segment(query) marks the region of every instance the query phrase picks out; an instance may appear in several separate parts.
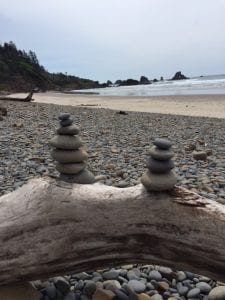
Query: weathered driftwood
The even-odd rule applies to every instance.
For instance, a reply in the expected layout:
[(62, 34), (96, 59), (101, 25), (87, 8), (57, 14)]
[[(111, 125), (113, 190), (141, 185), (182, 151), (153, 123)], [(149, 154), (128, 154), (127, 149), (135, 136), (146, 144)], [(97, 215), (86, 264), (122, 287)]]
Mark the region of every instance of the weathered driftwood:
[(174, 267), (178, 269), (191, 271), (221, 280), (225, 280), (225, 207), (213, 201), (205, 199), (182, 188), (175, 188), (173, 193), (148, 193), (142, 185), (121, 189), (98, 184), (90, 185), (68, 184), (49, 178), (41, 178), (32, 180), (21, 188), (0, 198), (0, 280), (1, 284), (15, 281), (45, 278), (58, 274), (74, 273), (112, 265), (118, 265), (133, 262), (140, 262)]
[(16, 101), (29, 102), (33, 101), (32, 97), (34, 92), (32, 90), (25, 98), (21, 98), (6, 96), (0, 96), (0, 100), (5, 100)]

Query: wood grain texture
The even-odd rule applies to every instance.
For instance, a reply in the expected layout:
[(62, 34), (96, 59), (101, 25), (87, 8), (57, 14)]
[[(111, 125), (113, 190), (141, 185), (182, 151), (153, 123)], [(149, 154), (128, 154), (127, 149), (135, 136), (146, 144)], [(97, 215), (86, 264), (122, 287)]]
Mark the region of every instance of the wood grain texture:
[(68, 184), (47, 177), (34, 179), (17, 190), (0, 198), (0, 280), (1, 284), (19, 281), (47, 278), (55, 275), (73, 273), (109, 266), (114, 266), (126, 263), (139, 262), (173, 267), (182, 270), (187, 270), (221, 280), (225, 280), (225, 207), (221, 204), (203, 198), (196, 194), (177, 187), (170, 193), (148, 193), (141, 184), (136, 186), (123, 189), (96, 184), (90, 185)]

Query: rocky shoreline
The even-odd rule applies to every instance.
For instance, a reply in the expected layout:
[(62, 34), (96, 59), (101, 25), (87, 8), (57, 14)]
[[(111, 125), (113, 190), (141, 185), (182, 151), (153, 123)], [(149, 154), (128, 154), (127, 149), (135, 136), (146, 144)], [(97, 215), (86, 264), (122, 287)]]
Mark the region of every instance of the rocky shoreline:
[[(89, 157), (87, 164), (90, 171), (104, 184), (117, 186), (121, 188), (138, 184), (142, 175), (146, 170), (146, 161), (154, 140), (159, 137), (168, 138), (173, 144), (175, 171), (180, 177), (179, 184), (202, 195), (225, 204), (225, 119), (168, 115), (134, 112), (123, 114), (107, 109), (94, 109), (83, 107), (74, 107), (49, 104), (4, 102), (9, 113), (0, 122), (0, 154), (1, 158), (0, 173), (0, 195), (13, 191), (33, 177), (45, 175), (58, 176), (55, 166), (50, 154), (51, 150), (49, 142), (56, 132), (58, 125), (58, 115), (63, 112), (69, 112), (74, 118), (74, 124), (80, 127), (80, 135), (86, 146)], [(116, 294), (118, 299), (149, 299), (156, 300), (167, 299), (171, 300), (180, 299), (208, 299), (208, 292), (218, 284), (216, 282), (203, 276), (198, 276), (189, 272), (180, 272), (166, 268), (151, 266), (133, 265), (114, 269), (102, 270), (51, 279), (45, 282), (36, 282), (36, 287), (43, 292), (43, 300), (80, 300), (112, 299)], [(110, 291), (107, 295), (94, 294), (97, 288), (103, 287)], [(158, 279), (150, 277), (153, 270), (158, 275)], [(63, 294), (62, 289), (67, 292)], [(169, 273), (165, 274), (166, 269)], [(106, 275), (107, 271), (110, 275)]]

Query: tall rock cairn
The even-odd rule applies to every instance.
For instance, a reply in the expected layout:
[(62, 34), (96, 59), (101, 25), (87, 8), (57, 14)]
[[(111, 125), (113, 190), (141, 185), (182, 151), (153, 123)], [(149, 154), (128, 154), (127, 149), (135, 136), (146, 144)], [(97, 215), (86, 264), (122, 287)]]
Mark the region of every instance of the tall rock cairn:
[(141, 180), (142, 183), (148, 191), (163, 191), (167, 190), (172, 189), (177, 182), (177, 178), (176, 174), (171, 170), (174, 168), (174, 164), (171, 158), (173, 157), (173, 153), (171, 150), (172, 143), (166, 139), (157, 138), (153, 143), (154, 145), (149, 151), (150, 156), (147, 162), (147, 166), (148, 170), (142, 175)]
[(88, 159), (88, 155), (86, 151), (81, 148), (83, 144), (82, 140), (78, 136), (79, 132), (79, 128), (73, 124), (73, 120), (69, 113), (63, 113), (59, 115), (60, 124), (60, 128), (57, 129), (57, 135), (50, 140), (50, 145), (54, 148), (51, 153), (53, 159), (57, 161), (56, 168), (60, 174), (59, 178), (64, 181), (71, 183), (87, 184), (91, 184), (95, 181), (95, 177), (91, 172), (86, 169), (86, 165), (85, 161)]

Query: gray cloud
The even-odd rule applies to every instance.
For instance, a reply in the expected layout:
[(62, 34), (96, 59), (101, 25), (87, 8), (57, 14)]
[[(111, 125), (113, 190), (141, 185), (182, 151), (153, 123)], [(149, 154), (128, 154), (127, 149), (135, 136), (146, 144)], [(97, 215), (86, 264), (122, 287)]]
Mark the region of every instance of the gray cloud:
[(160, 76), (171, 77), (175, 71), (181, 70), (189, 76), (196, 75), (225, 73), (225, 37), (224, 33), (225, 23), (224, 13), (225, 9), (225, 0), (122, 0), (65, 0), (41, 0), (37, 1), (27, 0), (0, 0), (0, 42), (12, 40), (17, 44), (18, 48), (35, 51), (40, 61), (49, 71), (66, 72), (79, 76), (102, 81), (109, 79), (114, 80), (120, 78), (139, 78), (142, 74), (151, 78)]

